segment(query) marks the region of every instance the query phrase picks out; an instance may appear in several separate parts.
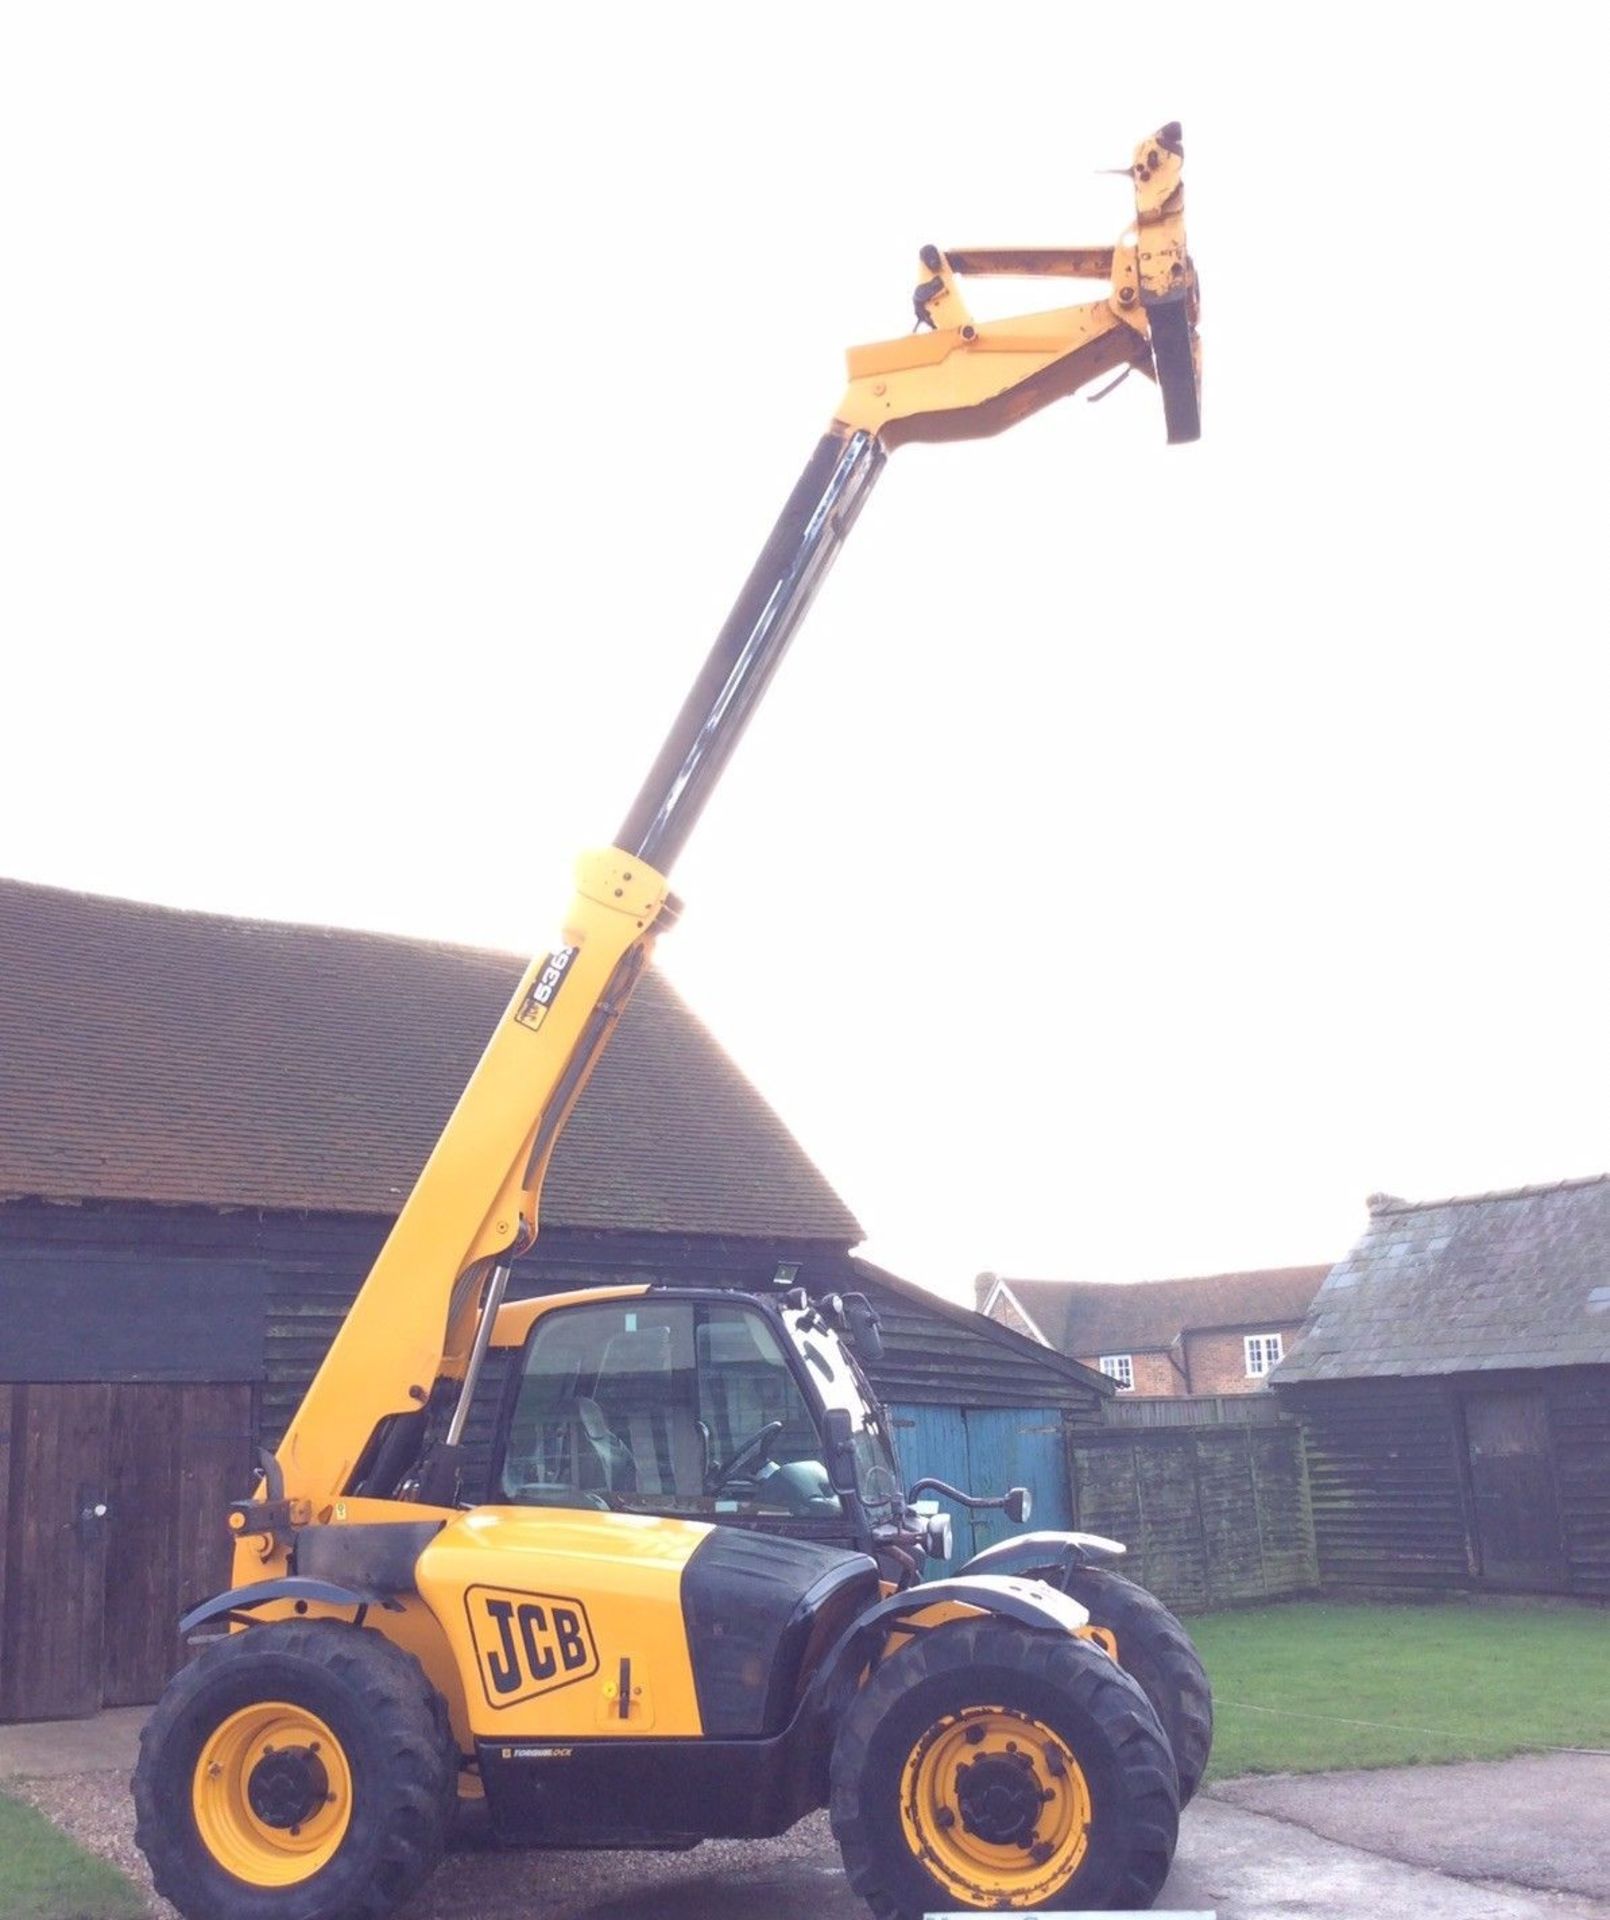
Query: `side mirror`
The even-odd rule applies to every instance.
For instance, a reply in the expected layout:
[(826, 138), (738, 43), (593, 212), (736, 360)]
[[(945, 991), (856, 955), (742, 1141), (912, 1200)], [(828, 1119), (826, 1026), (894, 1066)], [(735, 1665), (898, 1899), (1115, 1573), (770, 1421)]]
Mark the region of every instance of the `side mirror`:
[(1032, 1497), (1029, 1488), (1019, 1486), (1011, 1489), (1006, 1496), (1003, 1505), (1006, 1518), (1014, 1524), (1021, 1525), (1029, 1520), (1032, 1508)]
[(825, 1462), (831, 1486), (838, 1493), (853, 1493), (858, 1490), (853, 1445), (853, 1424), (850, 1412), (842, 1408), (831, 1408), (824, 1413), (823, 1434), (827, 1457)]
[(849, 1340), (859, 1357), (870, 1363), (875, 1363), (883, 1358), (884, 1353), (879, 1316), (865, 1295), (852, 1293), (845, 1296), (843, 1302)]

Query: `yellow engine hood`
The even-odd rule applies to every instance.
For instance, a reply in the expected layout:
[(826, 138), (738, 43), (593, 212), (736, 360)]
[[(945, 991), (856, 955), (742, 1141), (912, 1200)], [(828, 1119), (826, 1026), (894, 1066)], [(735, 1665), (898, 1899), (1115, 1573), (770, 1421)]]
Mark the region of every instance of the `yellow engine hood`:
[(486, 1507), (453, 1520), (422, 1553), (415, 1572), (419, 1590), (447, 1636), (462, 1678), (471, 1728), (481, 1738), (524, 1741), (614, 1734), (688, 1736), (702, 1732), (682, 1610), (681, 1583), (685, 1564), (712, 1529), (706, 1524), (659, 1517), (565, 1509)]

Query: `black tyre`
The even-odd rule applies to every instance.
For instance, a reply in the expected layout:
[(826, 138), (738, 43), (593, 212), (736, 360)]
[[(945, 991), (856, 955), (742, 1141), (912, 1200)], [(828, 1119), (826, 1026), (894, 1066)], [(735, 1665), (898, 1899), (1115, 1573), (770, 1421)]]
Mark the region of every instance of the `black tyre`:
[(217, 1640), (171, 1682), (143, 1732), (133, 1784), (137, 1843), (147, 1857), (157, 1890), (191, 1920), (382, 1920), (430, 1874), (442, 1854), (458, 1765), (441, 1702), (415, 1659), (374, 1632), (332, 1621), (268, 1623)]
[(994, 1620), (956, 1622), (923, 1633), (877, 1669), (845, 1714), (832, 1754), (830, 1816), (851, 1884), (881, 1920), (904, 1920), (946, 1909), (1148, 1908), (1167, 1878), (1175, 1844), (1178, 1812), (1176, 1776), (1166, 1737), (1140, 1686), (1092, 1642)]
[(1105, 1629), (1116, 1638), (1118, 1662), (1140, 1683), (1170, 1739), (1179, 1778), (1181, 1808), (1188, 1804), (1202, 1781), (1211, 1751), (1213, 1731), (1213, 1703), (1210, 1683), (1197, 1651), (1182, 1624), (1154, 1595), (1125, 1577), (1104, 1568), (1083, 1567), (1058, 1577), (1057, 1583), (1089, 1612), (1091, 1624)]

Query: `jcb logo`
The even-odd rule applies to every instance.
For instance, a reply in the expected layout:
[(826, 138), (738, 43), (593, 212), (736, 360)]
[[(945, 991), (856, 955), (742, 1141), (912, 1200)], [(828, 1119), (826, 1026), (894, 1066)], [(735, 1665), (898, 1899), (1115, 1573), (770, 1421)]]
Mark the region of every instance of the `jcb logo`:
[(598, 1670), (599, 1660), (585, 1608), (577, 1599), (473, 1586), (466, 1594), (466, 1605), (486, 1698), (494, 1708), (507, 1707), (586, 1678)]
[(552, 953), (541, 966), (516, 1015), (518, 1021), (533, 1029), (540, 1029), (579, 949), (567, 946)]

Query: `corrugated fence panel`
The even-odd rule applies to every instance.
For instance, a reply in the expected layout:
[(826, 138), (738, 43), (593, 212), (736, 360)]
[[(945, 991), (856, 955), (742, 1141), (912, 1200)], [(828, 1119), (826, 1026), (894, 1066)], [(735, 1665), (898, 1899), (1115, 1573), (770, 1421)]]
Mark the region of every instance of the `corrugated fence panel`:
[(1270, 1596), (1315, 1589), (1319, 1576), (1305, 1443), (1300, 1427), (1289, 1426), (1274, 1429), (1260, 1428), (1248, 1432), (1248, 1446), (1265, 1590)]
[(1159, 1434), (1136, 1447), (1135, 1464), (1142, 1518), (1145, 1585), (1172, 1596), (1177, 1607), (1198, 1611), (1209, 1603), (1210, 1591), (1196, 1471), (1196, 1437), (1193, 1432)]
[(1212, 1428), (1195, 1433), (1197, 1489), (1206, 1559), (1208, 1595), (1213, 1603), (1252, 1601), (1266, 1597), (1269, 1591), (1258, 1512), (1258, 1496), (1249, 1444), (1250, 1429)]
[(1069, 1436), (1076, 1526), (1123, 1540), (1130, 1550), (1127, 1571), (1171, 1606), (1186, 1611), (1313, 1590), (1317, 1579), (1301, 1431), (1293, 1425), (1131, 1429)]

